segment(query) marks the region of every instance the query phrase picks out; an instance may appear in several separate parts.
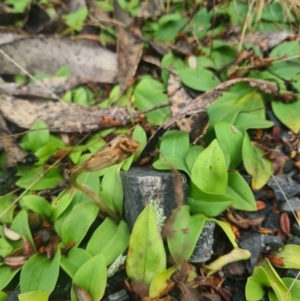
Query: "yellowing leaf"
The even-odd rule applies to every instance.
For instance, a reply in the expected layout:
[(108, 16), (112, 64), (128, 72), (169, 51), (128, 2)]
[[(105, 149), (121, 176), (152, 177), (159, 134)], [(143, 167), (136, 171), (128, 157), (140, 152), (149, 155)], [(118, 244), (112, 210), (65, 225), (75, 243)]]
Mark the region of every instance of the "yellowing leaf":
[(48, 301), (49, 294), (47, 292), (41, 291), (30, 291), (32, 292), (23, 293), (18, 295), (19, 301)]
[(251, 185), (254, 190), (258, 190), (266, 184), (270, 178), (272, 173), (272, 169), (271, 162), (263, 158), (264, 154), (263, 151), (253, 146), (247, 133), (245, 133), (243, 144), (242, 151), (243, 162), (246, 170), (252, 177)]
[(149, 285), (156, 275), (166, 269), (166, 256), (162, 238), (158, 230), (155, 213), (153, 206), (148, 204), (140, 214), (134, 226), (130, 237), (129, 246), (126, 264), (126, 271), (129, 278), (133, 281), (140, 281), (149, 284)]

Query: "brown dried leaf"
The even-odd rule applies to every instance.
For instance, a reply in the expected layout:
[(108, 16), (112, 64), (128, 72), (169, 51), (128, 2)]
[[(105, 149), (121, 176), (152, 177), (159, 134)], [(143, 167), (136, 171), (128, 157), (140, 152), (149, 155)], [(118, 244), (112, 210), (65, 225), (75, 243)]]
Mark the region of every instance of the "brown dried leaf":
[(27, 259), (27, 257), (25, 256), (8, 256), (3, 259), (3, 263), (8, 266), (14, 268), (22, 267), (25, 263)]
[(88, 12), (90, 20), (94, 22), (98, 22), (101, 24), (105, 25), (109, 25), (111, 24), (111, 20), (107, 14), (102, 10), (98, 3), (94, 0), (85, 0), (87, 8), (88, 8)]
[(149, 285), (143, 282), (138, 281), (134, 281), (132, 282), (131, 283), (131, 287), (135, 294), (136, 294), (142, 299), (148, 296), (149, 294)]
[(93, 301), (93, 300), (89, 293), (83, 288), (78, 286), (74, 283), (73, 282), (73, 287), (75, 294), (79, 301)]
[[(168, 96), (171, 103), (171, 111), (173, 116), (180, 112), (181, 109), (189, 105), (193, 100), (192, 98), (186, 91), (182, 86), (179, 77), (173, 74), (170, 74), (168, 82), (168, 88), (167, 86)], [(184, 117), (181, 119), (176, 121), (176, 125), (182, 130), (190, 133), (192, 140), (197, 139), (202, 133), (204, 129), (208, 122), (208, 116), (206, 112), (201, 112), (188, 117)]]
[(120, 126), (128, 124), (131, 122), (131, 117), (126, 108), (120, 107), (116, 107), (104, 109), (96, 107), (88, 107), (61, 102), (50, 102), (29, 101), (12, 97), (0, 92), (0, 110), (5, 118), (23, 128), (29, 129), (36, 120), (43, 120), (53, 132), (64, 132), (68, 133), (81, 132), (87, 132), (114, 126)]
[(7, 224), (4, 224), (4, 234), (9, 240), (16, 241), (20, 239), (21, 237), (21, 235), (14, 231), (10, 229), (5, 225)]
[(240, 228), (244, 229), (248, 229), (250, 227), (257, 226), (261, 224), (261, 223), (265, 218), (266, 217), (261, 217), (253, 219), (249, 219), (245, 218), (236, 212), (228, 210), (226, 214), (227, 219), (231, 222), (233, 223)]
[[(95, 82), (100, 82), (111, 83), (115, 82), (118, 68), (116, 55), (108, 50), (87, 44), (83, 41), (77, 40), (75, 41), (64, 38), (49, 37), (39, 36), (27, 38), (19, 35), (15, 35), (7, 37), (3, 32), (0, 36), (1, 51), (2, 51), (12, 58), (28, 72), (31, 74), (42, 72), (53, 74), (59, 69), (64, 66), (68, 66), (71, 72), (72, 76), (85, 79), (89, 78)], [(0, 53), (0, 73), (9, 74), (20, 74), (21, 72), (17, 66)]]
[(121, 90), (121, 91), (125, 91), (129, 86), (135, 74), (137, 67), (142, 55), (143, 45), (141, 32), (139, 28), (133, 24), (133, 20), (131, 18), (127, 13), (123, 11), (117, 1), (118, 0), (114, 0), (114, 18), (118, 21), (124, 24), (124, 26), (116, 25), (117, 41), (118, 39), (117, 46), (118, 62), (119, 66), (118, 69), (118, 80)]
[(280, 228), (284, 234), (289, 235), (290, 233), (290, 220), (288, 214), (285, 212), (283, 212), (280, 216)]

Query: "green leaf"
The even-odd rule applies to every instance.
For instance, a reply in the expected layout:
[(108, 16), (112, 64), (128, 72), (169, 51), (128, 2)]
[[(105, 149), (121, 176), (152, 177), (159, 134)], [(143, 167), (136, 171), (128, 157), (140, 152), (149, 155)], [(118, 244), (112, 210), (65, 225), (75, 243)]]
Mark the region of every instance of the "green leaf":
[(232, 124), (234, 123), (237, 117), (239, 112), (243, 110), (244, 106), (242, 105), (225, 105), (221, 104), (219, 105), (213, 105), (208, 107), (208, 112), (210, 124), (210, 126), (214, 126), (217, 122), (223, 121)]
[[(184, 171), (188, 174), (190, 175), (190, 173), (188, 169), (184, 160), (179, 158), (167, 157), (164, 158), (166, 159), (160, 158), (151, 165), (156, 169), (161, 170), (170, 170), (170, 165), (174, 167), (176, 169)], [(165, 160), (166, 160), (168, 161), (166, 162)]]
[(72, 201), (74, 194), (72, 193), (71, 195), (70, 190), (63, 190), (59, 195), (59, 196), (54, 199), (51, 204), (53, 213), (52, 218), (53, 221), (55, 221), (68, 207)]
[(19, 301), (48, 301), (49, 295), (49, 293), (42, 291), (30, 291), (32, 292), (23, 293), (18, 295)]
[(209, 11), (205, 8), (204, 8), (202, 9), (201, 9), (195, 14), (194, 19), (192, 24), (193, 26), (193, 34), (195, 34), (199, 39), (203, 39), (204, 38), (207, 31), (211, 26), (211, 22), (210, 21), (213, 15), (213, 11)]
[(149, 297), (151, 298), (155, 298), (159, 296), (165, 289), (169, 283), (172, 275), (177, 269), (177, 267), (175, 266), (173, 266), (169, 268), (165, 270), (164, 270), (155, 276), (150, 285), (149, 292)]
[(34, 153), (35, 155), (39, 160), (35, 165), (36, 166), (40, 166), (44, 164), (50, 157), (51, 156), (55, 154), (57, 150), (57, 147), (50, 142), (48, 142), (48, 143), (40, 148)]
[[(248, 278), (246, 286), (246, 299), (250, 301), (254, 301), (259, 300), (263, 297), (264, 293), (264, 288), (269, 288), (273, 290), (273, 292), (269, 291), (269, 295), (270, 300), (279, 300), (292, 301), (291, 294), (288, 289), (274, 269), (267, 258), (262, 262), (261, 266), (255, 267), (254, 271), (252, 276)], [(277, 298), (270, 298), (274, 293)]]
[[(144, 110), (152, 108), (154, 106), (168, 103), (168, 99), (167, 94), (163, 93), (164, 85), (152, 79), (146, 78), (140, 81), (137, 85), (134, 91), (135, 103), (138, 110)], [(170, 114), (170, 108), (161, 108), (149, 113), (145, 114), (149, 122), (154, 125), (159, 125), (163, 123)]]
[(261, 188), (267, 183), (270, 178), (272, 173), (272, 169), (271, 162), (263, 158), (264, 154), (263, 151), (253, 146), (247, 133), (245, 133), (244, 138), (242, 152), (243, 162), (246, 170), (252, 177), (251, 183), (252, 189), (257, 190)]
[[(163, 58), (161, 62), (161, 66), (167, 69), (169, 68), (173, 68), (177, 70), (179, 70), (183, 68), (185, 66), (182, 60), (176, 56), (175, 56), (170, 52), (163, 57)], [(161, 72), (161, 76), (164, 83), (167, 87), (168, 82), (169, 74), (170, 73), (166, 70), (162, 69)]]
[[(22, 209), (15, 217), (11, 225), (10, 229), (16, 232), (20, 235), (25, 237), (30, 243), (32, 248), (35, 250), (35, 245), (32, 236), (29, 226), (28, 219), (28, 213), (26, 210)], [(22, 239), (18, 241), (12, 243), (15, 248), (22, 248), (23, 244), (23, 243)]]
[(205, 269), (209, 270), (208, 271), (207, 275), (209, 276), (220, 270), (227, 264), (238, 261), (243, 260), (249, 259), (251, 257), (251, 253), (247, 250), (246, 250), (236, 247), (230, 253), (223, 255), (219, 257), (208, 265), (205, 265)]
[(276, 101), (272, 101), (271, 106), (272, 104), (272, 109), (277, 118), (285, 125), (289, 128), (296, 134), (300, 131), (300, 104), (299, 93), (298, 96), (298, 100), (292, 103), (287, 104), (280, 102)]
[(0, 276), (1, 274), (0, 281), (0, 290), (4, 289), (10, 282), (13, 278), (18, 272), (21, 268), (18, 268), (12, 271), (10, 267), (5, 265), (1, 265), (3, 266), (0, 266)]
[(192, 145), (194, 146), (191, 146), (186, 154), (185, 159), (186, 166), (188, 167), (188, 174), (191, 174), (192, 169), (194, 164), (196, 160), (199, 155), (204, 149), (203, 147), (196, 145)]
[(283, 283), (287, 286), (290, 291), (292, 299), (293, 300), (297, 300), (299, 298), (300, 294), (300, 281), (298, 280), (294, 281), (296, 280), (292, 278), (282, 278)]
[(158, 231), (155, 213), (153, 206), (148, 204), (138, 217), (134, 226), (130, 237), (128, 254), (126, 264), (126, 271), (129, 278), (133, 281), (140, 281), (150, 285), (151, 282), (156, 275), (166, 269), (166, 254), (164, 248), (163, 241)]
[(160, 146), (160, 150), (163, 155), (167, 157), (185, 159), (187, 151), (188, 151), (189, 147), (189, 137), (188, 133), (181, 131), (177, 131), (173, 130), (175, 131), (169, 131), (164, 134), (161, 141)]
[(31, 131), (27, 134), (27, 138), (26, 149), (33, 151), (31, 152), (35, 152), (45, 145), (46, 145), (49, 140), (50, 133), (47, 125), (44, 121), (38, 120), (31, 127)]
[(88, 12), (86, 7), (81, 7), (83, 8), (80, 8), (74, 12), (67, 14), (62, 17), (67, 25), (70, 27), (74, 28), (79, 31), (80, 31), (88, 15)]
[(36, 195), (27, 195), (22, 198), (22, 201), (26, 207), (27, 207), (35, 212), (39, 213), (42, 216), (50, 219), (52, 217), (53, 209), (49, 203), (46, 199), (40, 196)]
[(86, 201), (75, 205), (70, 213), (65, 220), (62, 227), (62, 235), (61, 237), (62, 241), (66, 246), (70, 242), (74, 242), (77, 247), (79, 244), (85, 236), (88, 230), (91, 225), (95, 220), (97, 216), (99, 211), (99, 207), (94, 202), (90, 201)]
[(61, 258), (60, 265), (67, 274), (68, 274), (72, 279), (80, 267), (90, 259), (92, 258), (92, 255), (86, 250), (79, 248), (71, 248), (71, 249), (67, 254), (66, 256), (62, 256)]
[(7, 294), (4, 292), (0, 291), (0, 301), (7, 301), (8, 299), (7, 298)]
[(16, 183), (16, 185), (22, 188), (29, 188), (29, 186), (31, 190), (42, 190), (56, 187), (56, 185), (63, 181), (63, 179), (61, 175), (61, 171), (58, 167), (53, 167), (48, 171), (44, 174), (43, 174), (45, 171), (44, 167), (40, 167), (27, 169), (29, 168), (25, 167), (22, 170), (19, 166), (18, 176), (19, 174), (21, 177)]
[(208, 147), (199, 154), (192, 169), (191, 179), (194, 184), (204, 192), (208, 193), (221, 194), (225, 193), (227, 185), (227, 170), (223, 153), (216, 139)]
[(219, 79), (215, 76), (213, 72), (210, 71), (203, 68), (198, 67), (197, 69), (193, 69), (189, 68), (180, 70), (179, 73), (179, 77), (182, 83), (188, 87), (198, 91), (206, 91), (211, 89), (220, 83)]
[(23, 13), (26, 11), (28, 4), (29, 6), (30, 0), (17, 0), (19, 1), (11, 0), (4, 0), (5, 4), (10, 5), (14, 6), (13, 7), (12, 13)]
[(60, 251), (58, 249), (55, 255), (52, 259), (47, 259), (47, 257), (43, 255), (36, 254), (29, 258), (24, 265), (21, 271), (20, 280), (20, 288), (22, 293), (34, 291), (42, 291), (46, 292), (50, 294), (54, 289), (58, 278), (59, 272), (59, 264), (61, 256)]
[(257, 210), (254, 196), (252, 192), (252, 191), (247, 183), (239, 173), (235, 171), (236, 172), (232, 172), (228, 173), (228, 185), (226, 191), (227, 194), (231, 196), (235, 199), (235, 203), (233, 205), (234, 208), (242, 210), (251, 211), (255, 211)]
[(276, 257), (280, 257), (280, 262), (283, 262), (283, 265), (279, 264), (277, 265), (276, 259), (272, 264), (281, 268), (292, 269), (300, 269), (300, 263), (298, 259), (299, 258), (300, 246), (292, 244), (286, 244), (281, 250), (276, 252)]
[(135, 151), (134, 159), (136, 160), (139, 156), (142, 151), (146, 145), (147, 143), (147, 136), (145, 131), (140, 125), (136, 125), (134, 129), (132, 135), (132, 139), (140, 143), (140, 145), (136, 152)]
[(229, 168), (234, 169), (232, 168), (237, 168), (240, 164), (242, 160), (242, 156), (241, 152), (243, 141), (243, 136), (241, 132), (235, 127), (232, 125), (228, 123), (223, 122), (219, 122), (215, 124), (214, 129), (215, 127), (216, 136), (221, 147), (224, 153), (228, 153), (230, 157), (230, 161)]
[(99, 193), (101, 200), (102, 198), (105, 202), (110, 208), (119, 212), (120, 216), (122, 215), (123, 207), (123, 187), (120, 175), (120, 167), (122, 164), (122, 162), (120, 166), (120, 164), (111, 166), (108, 168), (106, 168), (101, 183), (101, 189)]
[(189, 212), (189, 206), (183, 205), (177, 210), (175, 210), (170, 219), (172, 221), (170, 225), (170, 230), (167, 235), (167, 239), (168, 245), (171, 255), (175, 262), (178, 268), (180, 269), (184, 261), (188, 261), (192, 254), (199, 238), (206, 220), (205, 216), (201, 214), (198, 214), (191, 216)]
[(13, 248), (5, 238), (4, 234), (4, 230), (2, 225), (0, 225), (0, 255), (1, 257), (5, 257), (6, 256), (12, 252)]
[(274, 124), (273, 122), (263, 119), (260, 118), (253, 114), (249, 113), (239, 113), (234, 123), (235, 126), (242, 132), (244, 132), (249, 129), (254, 129), (269, 128), (273, 126)]
[[(107, 265), (111, 264), (115, 259), (127, 249), (130, 235), (129, 230), (127, 224), (123, 220), (116, 226), (115, 222), (108, 218), (106, 218), (104, 222), (96, 229), (89, 241), (87, 245), (86, 250), (90, 252), (93, 256), (99, 254), (103, 254), (105, 257)], [(100, 245), (99, 242), (103, 242)]]
[[(1, 211), (0, 218), (0, 222), (4, 224), (5, 223), (11, 223), (13, 220), (14, 209), (16, 208), (16, 205), (12, 205), (12, 200), (17, 197), (16, 196), (15, 194), (9, 194), (5, 196), (0, 196), (0, 213)], [(7, 208), (10, 208), (8, 211)], [(5, 212), (4, 214), (2, 213)]]
[[(105, 290), (107, 279), (107, 271), (105, 258), (103, 254), (100, 254), (95, 256), (83, 264), (78, 270), (75, 275), (73, 279), (73, 283), (82, 288), (86, 290), (92, 298), (92, 300), (99, 300), (103, 297)], [(72, 301), (78, 300), (72, 288), (71, 297)]]

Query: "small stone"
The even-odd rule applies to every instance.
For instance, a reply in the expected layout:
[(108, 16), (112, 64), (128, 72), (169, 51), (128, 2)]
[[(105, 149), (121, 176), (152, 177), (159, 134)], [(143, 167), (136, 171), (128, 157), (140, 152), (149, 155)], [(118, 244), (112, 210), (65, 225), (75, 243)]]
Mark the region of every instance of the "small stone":
[(294, 222), (291, 229), (292, 234), (297, 236), (300, 237), (300, 227), (298, 223), (296, 222)]
[[(300, 189), (300, 184), (299, 184), (295, 181), (286, 175), (279, 175), (275, 176), (276, 181), (275, 181), (273, 177), (272, 177), (268, 183), (268, 187), (269, 185), (273, 190), (278, 201), (285, 201), (285, 198), (278, 186), (279, 185), (284, 193), (288, 199), (294, 196), (299, 193)], [(276, 183), (277, 180), (278, 184)]]
[(293, 213), (293, 211), (300, 211), (300, 199), (296, 197), (288, 199), (288, 202), (280, 202), (278, 207), (280, 211), (280, 212)]
[(300, 279), (300, 270), (294, 269), (288, 269), (286, 272), (285, 277), (287, 277), (295, 279), (295, 278)]
[(7, 301), (19, 301), (18, 295), (21, 294), (20, 290), (15, 290), (17, 291), (13, 291), (7, 295)]
[(194, 251), (190, 259), (189, 258), (189, 262), (194, 263), (203, 263), (207, 261), (211, 258), (214, 239), (213, 238), (213, 234), (215, 227), (215, 222), (209, 221), (207, 222), (206, 222), (204, 226), (201, 234), (198, 240)]
[(247, 300), (245, 296), (245, 292), (239, 291), (236, 293), (235, 293), (232, 299), (232, 301), (245, 301)]
[[(168, 218), (177, 206), (175, 198), (175, 191), (173, 181), (175, 175), (171, 172), (161, 172), (149, 168), (137, 167), (121, 173), (121, 178), (124, 191), (124, 217), (128, 224), (130, 231), (132, 228), (137, 218), (140, 213), (150, 201), (152, 201), (157, 204), (163, 211), (163, 215)], [(185, 175), (180, 174), (182, 179), (182, 187), (184, 194), (185, 202), (188, 191), (187, 181)]]
[(292, 244), (300, 246), (300, 238), (298, 236), (294, 236), (291, 241)]
[(255, 234), (250, 233), (252, 234), (247, 234), (243, 237), (240, 240), (238, 244), (239, 246), (240, 247), (247, 250), (251, 253), (251, 257), (246, 261), (246, 267), (250, 275), (253, 271), (258, 259), (262, 252), (268, 249), (268, 251), (275, 249), (281, 248), (283, 245), (281, 239), (276, 236), (269, 235), (265, 235), (254, 233)]
[(279, 228), (279, 223), (280, 215), (277, 213), (273, 211), (269, 212), (271, 213), (268, 213), (262, 224), (262, 226), (263, 228), (272, 229), (278, 230)]
[(121, 290), (115, 293), (109, 295), (107, 299), (109, 300), (107, 301), (130, 301), (131, 299), (126, 290), (124, 289)]

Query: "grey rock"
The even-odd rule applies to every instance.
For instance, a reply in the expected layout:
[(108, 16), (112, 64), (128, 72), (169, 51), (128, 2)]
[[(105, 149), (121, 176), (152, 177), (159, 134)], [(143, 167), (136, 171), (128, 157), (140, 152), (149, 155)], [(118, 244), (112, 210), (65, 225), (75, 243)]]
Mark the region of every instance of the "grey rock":
[(108, 301), (129, 301), (131, 300), (130, 297), (125, 289), (123, 289), (115, 293), (109, 295), (108, 297)]
[(189, 258), (189, 262), (194, 263), (202, 263), (208, 261), (211, 257), (213, 244), (214, 240), (213, 238), (213, 234), (215, 227), (215, 222), (209, 221), (210, 222), (206, 222), (204, 226), (201, 234), (198, 240), (194, 251), (190, 259)]
[(17, 291), (13, 291), (7, 295), (7, 301), (19, 301), (18, 295), (21, 294), (20, 290), (15, 290)]
[(294, 211), (300, 211), (300, 198), (294, 197), (289, 199), (288, 198), (288, 202), (280, 202), (278, 207), (280, 211), (281, 212), (292, 213)]
[(286, 272), (285, 277), (293, 278), (294, 279), (296, 278), (300, 280), (300, 273), (299, 275), (300, 270), (294, 269), (288, 269)]
[(300, 227), (298, 223), (296, 222), (294, 222), (291, 229), (292, 234), (297, 236), (300, 237)]
[[(299, 193), (300, 193), (300, 184), (299, 184), (295, 181), (286, 175), (279, 175), (275, 176), (276, 181), (275, 181), (273, 177), (272, 177), (268, 183), (268, 187), (269, 185), (273, 190), (278, 201), (285, 201), (284, 195), (283, 195), (278, 186), (278, 184), (279, 184), (284, 193), (288, 199), (294, 196)], [(278, 183), (277, 185), (276, 180)]]
[(278, 230), (279, 229), (279, 225), (280, 215), (277, 213), (273, 211), (269, 212), (271, 213), (268, 213), (262, 224), (262, 227), (269, 229), (274, 229)]
[[(130, 229), (132, 229), (137, 218), (140, 213), (150, 201), (156, 202), (163, 211), (163, 215), (167, 217), (171, 215), (172, 212), (177, 206), (175, 199), (174, 185), (173, 184), (174, 174), (170, 172), (161, 172), (149, 168), (137, 167), (125, 172), (121, 172), (121, 176), (124, 192), (124, 217), (127, 222)], [(188, 190), (187, 181), (185, 176), (181, 173), (183, 193), (186, 201)]]
[(275, 236), (269, 235), (265, 235), (254, 233), (253, 235), (252, 233), (246, 235), (242, 237), (238, 244), (239, 246), (240, 247), (247, 250), (251, 252), (251, 256), (246, 262), (246, 267), (250, 275), (251, 274), (252, 274), (254, 268), (261, 253), (268, 247), (268, 250), (281, 248), (283, 245), (283, 243), (280, 238)]
[(294, 236), (291, 241), (292, 244), (300, 246), (300, 238), (298, 236)]

